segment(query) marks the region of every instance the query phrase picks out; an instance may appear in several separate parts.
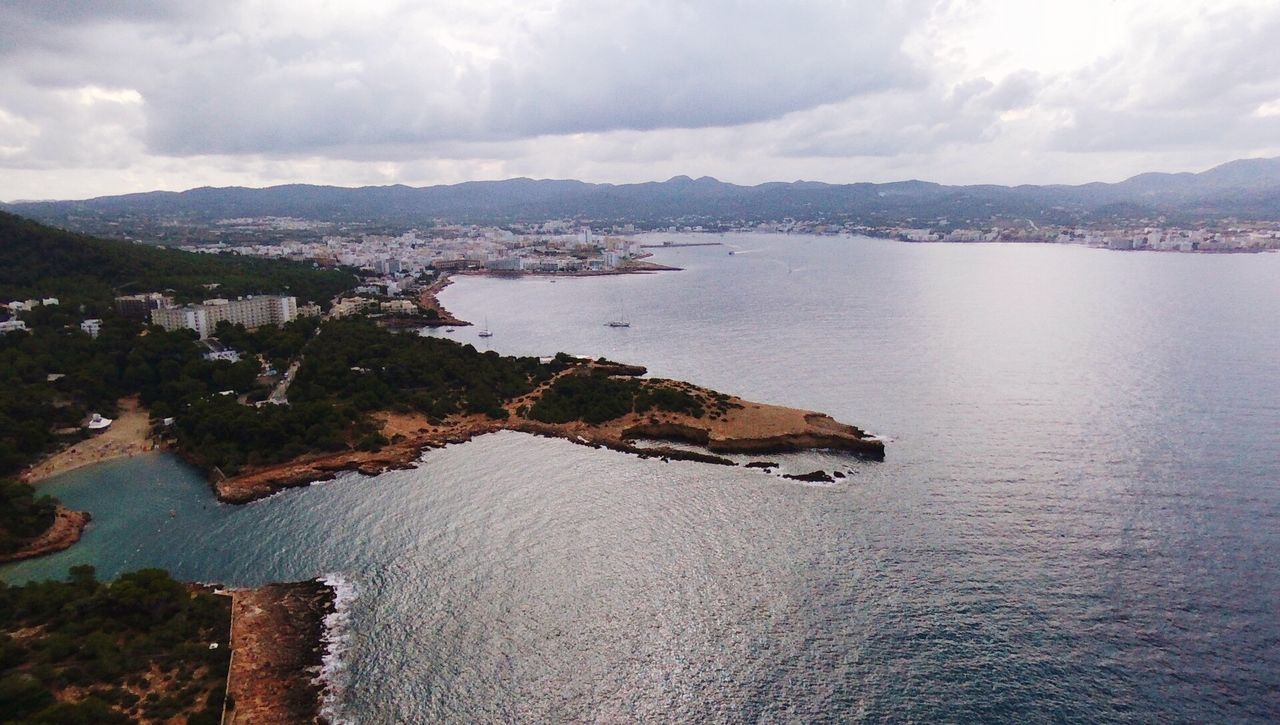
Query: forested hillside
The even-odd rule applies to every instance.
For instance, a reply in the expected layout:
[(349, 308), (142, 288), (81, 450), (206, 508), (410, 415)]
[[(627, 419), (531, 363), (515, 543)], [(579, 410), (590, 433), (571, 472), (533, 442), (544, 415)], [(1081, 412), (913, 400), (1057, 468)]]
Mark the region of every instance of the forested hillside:
[[(90, 312), (105, 313), (115, 295), (172, 290), (180, 301), (196, 301), (213, 296), (235, 297), (240, 295), (287, 293), (298, 297), (300, 303), (311, 301), (323, 304), (355, 282), (351, 274), (337, 270), (323, 270), (304, 263), (256, 258), (230, 254), (198, 254), (115, 240), (106, 240), (64, 231), (0, 211), (0, 301), (57, 296), (63, 304), (85, 304)], [(205, 285), (218, 284), (214, 293)]]

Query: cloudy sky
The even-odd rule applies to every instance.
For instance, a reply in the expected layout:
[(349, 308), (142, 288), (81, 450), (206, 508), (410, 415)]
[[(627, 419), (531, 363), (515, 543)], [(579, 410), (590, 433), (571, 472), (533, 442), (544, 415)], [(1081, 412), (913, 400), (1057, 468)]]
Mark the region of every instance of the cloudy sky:
[(446, 183), (524, 176), (622, 183), (703, 174), (746, 185), (769, 180), (882, 181), (918, 178), (950, 183), (1070, 183), (1119, 180), (1145, 170), (1201, 170), (1236, 157), (1280, 155), (1280, 8), (1276, 0), (738, 0), (440, 0), (428, 2), (208, 0), (1, 0), (0, 5), (0, 199), (68, 198), (211, 185)]

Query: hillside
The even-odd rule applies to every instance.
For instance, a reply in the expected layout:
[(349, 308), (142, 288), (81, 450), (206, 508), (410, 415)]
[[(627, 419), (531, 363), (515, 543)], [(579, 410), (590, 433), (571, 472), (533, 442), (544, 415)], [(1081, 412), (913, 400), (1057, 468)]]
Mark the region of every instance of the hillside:
[[(172, 289), (180, 300), (196, 300), (216, 296), (288, 292), (298, 297), (300, 302), (315, 301), (326, 305), (330, 298), (352, 285), (352, 275), (341, 271), (317, 269), (307, 264), (228, 255), (197, 254), (114, 240), (101, 239), (60, 230), (0, 211), (0, 301), (57, 296), (64, 304), (84, 304), (102, 313), (115, 295)], [(218, 283), (215, 294), (204, 285)]]
[(1280, 217), (1280, 159), (1245, 159), (1231, 162), (1198, 174), (1142, 174), (1119, 183), (1007, 187), (995, 185), (949, 186), (919, 181), (840, 184), (801, 181), (742, 186), (709, 178), (675, 177), (666, 181), (619, 185), (522, 178), (417, 188), (402, 186), (348, 188), (294, 184), (260, 189), (205, 187), (182, 192), (153, 192), (75, 201), (27, 202), (7, 205), (12, 210), (64, 227), (113, 235), (139, 234), (153, 241), (178, 236), (187, 242), (200, 240), (189, 231), (228, 218), (278, 216), (333, 223), (425, 227), (439, 221), (462, 223), (530, 222), (566, 218), (657, 227), (669, 223), (746, 223), (786, 219), (826, 220), (871, 225), (896, 225), (943, 217), (960, 222), (977, 222), (1004, 217), (1062, 224), (1146, 218), (1162, 215), (1175, 222), (1232, 217), (1252, 219)]

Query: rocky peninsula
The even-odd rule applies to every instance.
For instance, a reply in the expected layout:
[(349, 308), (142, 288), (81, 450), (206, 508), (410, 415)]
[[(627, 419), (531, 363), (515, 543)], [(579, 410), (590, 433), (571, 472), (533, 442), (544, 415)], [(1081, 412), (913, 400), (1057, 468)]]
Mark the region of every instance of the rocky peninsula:
[(321, 713), (324, 684), (319, 677), (324, 656), (325, 619), (335, 608), (335, 590), (321, 580), (269, 585), (256, 588), (231, 591), (232, 605), (231, 638), (232, 655), (227, 684), (227, 704), (223, 722), (229, 725), (250, 725), (256, 723), (287, 723), (326, 722)]
[(460, 326), (470, 326), (470, 322), (458, 318), (446, 309), (438, 300), (438, 294), (453, 281), (447, 274), (443, 274), (429, 285), (420, 289), (417, 303), (426, 315), (426, 325), (431, 327)]
[[(481, 414), (455, 414), (436, 420), (417, 412), (384, 411), (374, 416), (389, 443), (377, 450), (350, 450), (334, 453), (305, 455), (285, 463), (252, 469), (212, 482), (217, 497), (224, 502), (246, 503), (287, 489), (333, 478), (341, 471), (356, 471), (368, 475), (413, 467), (425, 450), (468, 441), (480, 435), (506, 430), (562, 439), (581, 445), (601, 447), (642, 456), (731, 466), (739, 465), (726, 454), (763, 454), (829, 449), (872, 460), (884, 460), (884, 442), (854, 426), (838, 422), (824, 413), (753, 402), (679, 381), (660, 379), (637, 379), (647, 371), (642, 367), (599, 361), (580, 361), (529, 393), (504, 403), (505, 419)], [(558, 391), (561, 382), (575, 378), (635, 381), (649, 395), (666, 393), (691, 402), (687, 410), (648, 409), (642, 412), (627, 412), (604, 421), (537, 419), (539, 404)], [(664, 445), (664, 442), (692, 445), (702, 450)]]
[(69, 509), (59, 504), (55, 511), (53, 522), (44, 532), (15, 551), (0, 555), (0, 564), (51, 554), (67, 549), (79, 541), (91, 518), (89, 513)]

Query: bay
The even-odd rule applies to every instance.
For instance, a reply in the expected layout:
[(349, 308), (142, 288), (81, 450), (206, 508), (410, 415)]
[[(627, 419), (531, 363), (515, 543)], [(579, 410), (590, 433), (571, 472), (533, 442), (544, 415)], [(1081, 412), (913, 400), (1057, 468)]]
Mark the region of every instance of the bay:
[[(834, 486), (801, 485), (755, 471), (653, 461), (505, 432), (427, 454), (420, 468), (370, 478), (353, 475), (241, 507), (217, 504), (200, 476), (169, 456), (145, 456), (70, 473), (41, 488), (96, 516), (82, 543), (61, 554), (0, 569), (6, 581), (62, 576), (70, 564), (93, 563), (106, 576), (143, 566), (164, 566), (185, 579), (247, 584), (341, 572), (359, 589), (351, 623), (343, 713), (359, 722), (539, 720), (917, 720), (1266, 721), (1280, 714), (1280, 454), (1280, 255), (1186, 255), (1118, 252), (1052, 245), (915, 245), (857, 238), (725, 235), (720, 246), (657, 250), (656, 261), (685, 268), (682, 272), (557, 280), (461, 278), (441, 298), (461, 318), (489, 321), (492, 339), (462, 327), (449, 336), (508, 354), (576, 353), (644, 364), (656, 375), (684, 379), (757, 400), (820, 410), (886, 437), (887, 461), (872, 464), (821, 453), (786, 457), (790, 470), (840, 467), (852, 476)], [(603, 325), (625, 312), (630, 329)]]

